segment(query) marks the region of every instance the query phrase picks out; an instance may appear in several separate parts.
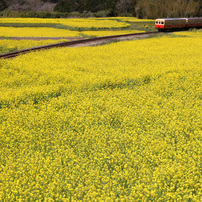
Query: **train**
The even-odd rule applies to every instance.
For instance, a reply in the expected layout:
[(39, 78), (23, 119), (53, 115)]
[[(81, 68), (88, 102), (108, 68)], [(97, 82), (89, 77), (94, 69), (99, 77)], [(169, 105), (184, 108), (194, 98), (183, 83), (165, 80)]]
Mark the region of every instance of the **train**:
[(196, 18), (162, 18), (156, 19), (155, 24), (155, 28), (157, 28), (159, 32), (171, 31), (180, 30), (186, 30), (192, 28), (200, 28), (198, 29), (202, 28), (202, 17), (198, 17)]

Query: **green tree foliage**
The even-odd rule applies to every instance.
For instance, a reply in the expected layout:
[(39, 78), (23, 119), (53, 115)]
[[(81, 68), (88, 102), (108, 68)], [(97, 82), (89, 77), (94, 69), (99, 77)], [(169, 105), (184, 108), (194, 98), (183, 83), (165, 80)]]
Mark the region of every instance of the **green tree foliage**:
[(71, 12), (76, 10), (75, 7), (75, 2), (70, 0), (59, 0), (55, 7), (54, 6), (54, 11), (61, 12)]
[[(198, 17), (202, 16), (202, 0), (41, 0), (42, 2), (57, 3), (53, 11), (65, 13), (74, 12), (78, 12), (82, 14), (89, 13), (94, 13), (94, 16), (99, 16), (103, 13), (104, 15), (111, 16), (123, 15), (125, 14), (129, 15), (129, 14), (139, 18), (152, 18), (152, 19), (160, 17)], [(3, 10), (10, 5), (15, 3), (19, 3), (28, 1), (30, 0), (0, 0), (0, 11)], [(99, 13), (99, 15), (96, 14)]]
[(73, 10), (81, 12), (81, 13), (86, 12), (97, 12), (103, 10), (107, 10), (109, 16), (113, 16), (130, 13), (134, 16), (141, 18), (146, 18), (169, 17), (194, 17), (202, 15), (202, 1), (198, 0), (96, 0), (98, 1), (92, 0), (59, 0), (55, 8), (56, 11), (65, 12), (69, 12)]

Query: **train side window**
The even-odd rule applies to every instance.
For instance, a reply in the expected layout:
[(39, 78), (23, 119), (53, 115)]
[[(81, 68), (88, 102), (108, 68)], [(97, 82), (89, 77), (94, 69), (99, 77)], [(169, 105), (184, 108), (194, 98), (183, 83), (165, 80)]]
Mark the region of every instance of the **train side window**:
[(158, 21), (156, 21), (156, 24), (158, 24)]

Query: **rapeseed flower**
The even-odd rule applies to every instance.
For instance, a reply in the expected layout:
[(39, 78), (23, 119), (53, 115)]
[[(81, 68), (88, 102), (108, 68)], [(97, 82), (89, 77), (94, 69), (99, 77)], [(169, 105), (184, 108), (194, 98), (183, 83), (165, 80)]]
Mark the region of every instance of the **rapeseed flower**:
[(1, 144), (0, 155), (0, 200), (5, 201), (148, 201), (201, 201), (201, 137), (202, 133), (201, 129), (202, 87), (201, 89), (202, 65), (201, 55), (202, 51), (201, 40), (202, 36), (200, 32), (190, 32), (188, 37), (180, 36), (168, 36), (139, 40), (127, 41), (93, 47), (58, 48), (30, 53), (6, 60), (0, 60), (0, 140)]

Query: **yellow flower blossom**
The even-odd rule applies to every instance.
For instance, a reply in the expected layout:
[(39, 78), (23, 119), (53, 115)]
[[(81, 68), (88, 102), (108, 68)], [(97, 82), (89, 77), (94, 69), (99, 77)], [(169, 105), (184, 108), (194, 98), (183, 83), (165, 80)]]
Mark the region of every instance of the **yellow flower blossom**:
[(79, 36), (79, 32), (77, 31), (72, 31), (64, 29), (59, 29), (44, 27), (0, 27), (0, 37), (77, 37)]
[(18, 24), (30, 24), (30, 26), (32, 26), (38, 24), (38, 26), (46, 26), (44, 25), (49, 24), (49, 26), (54, 25), (62, 25), (73, 28), (92, 28), (96, 29), (115, 28), (125, 28), (130, 27), (130, 24), (129, 24), (125, 22), (119, 22), (115, 20), (103, 19), (100, 20), (99, 18), (86, 18), (88, 19), (80, 18), (76, 18), (58, 19), (59, 18), (54, 19), (32, 18), (0, 18), (0, 24)]
[(37, 41), (33, 40), (16, 40), (7, 39), (3, 40), (0, 40), (0, 54), (3, 53), (14, 51), (18, 50), (23, 49), (39, 46), (43, 45), (56, 43), (65, 41), (69, 41), (67, 39), (55, 40), (41, 40)]
[(20, 201), (154, 201), (201, 201), (202, 191), (201, 186), (201, 155), (202, 119), (201, 115), (202, 103), (202, 60), (201, 31), (139, 40), (125, 41), (93, 47), (57, 48), (29, 53), (12, 59), (0, 59), (0, 200), (5, 202)]

